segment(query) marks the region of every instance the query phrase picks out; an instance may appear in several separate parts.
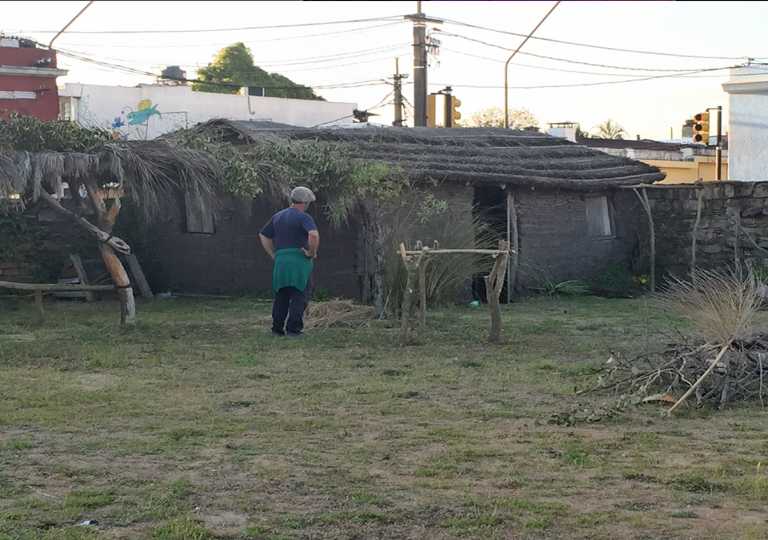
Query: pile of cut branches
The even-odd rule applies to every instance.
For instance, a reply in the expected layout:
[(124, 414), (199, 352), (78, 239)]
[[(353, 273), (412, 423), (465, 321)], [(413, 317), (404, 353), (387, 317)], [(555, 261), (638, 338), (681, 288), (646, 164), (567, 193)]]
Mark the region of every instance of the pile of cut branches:
[(614, 390), (620, 402), (626, 403), (628, 399), (635, 403), (657, 400), (673, 403), (670, 414), (692, 394), (699, 404), (723, 408), (727, 402), (737, 400), (759, 400), (762, 406), (768, 397), (768, 385), (765, 377), (768, 373), (768, 331), (750, 333), (749, 326), (762, 301), (757, 280), (752, 270), (721, 273), (696, 269), (691, 273), (690, 281), (672, 277), (655, 302), (658, 307), (689, 322), (698, 329), (698, 336), (682, 337), (681, 342), (670, 344), (662, 352), (646, 354), (627, 360), (618, 355), (612, 356), (605, 365), (596, 387), (580, 393), (601, 390)]
[(711, 367), (720, 347), (705, 343), (681, 343), (671, 344), (662, 352), (642, 355), (631, 359), (622, 358), (619, 354), (615, 354), (607, 361), (595, 387), (580, 392), (580, 394), (597, 391), (613, 391), (621, 402), (632, 401), (636, 403), (646, 401), (663, 401), (674, 403), (691, 389), (698, 380), (703, 379), (693, 390), (697, 404), (712, 406), (722, 409), (728, 401), (758, 400), (762, 405), (768, 398), (768, 332), (761, 332), (751, 336), (735, 339), (717, 362)]

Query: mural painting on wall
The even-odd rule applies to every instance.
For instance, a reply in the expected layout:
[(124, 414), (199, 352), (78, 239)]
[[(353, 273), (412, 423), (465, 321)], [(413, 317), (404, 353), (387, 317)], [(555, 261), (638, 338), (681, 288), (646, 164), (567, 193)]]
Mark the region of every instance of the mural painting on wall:
[[(161, 113), (156, 109), (156, 105), (153, 105), (150, 99), (140, 101), (135, 111), (129, 106), (124, 107), (120, 116), (115, 117), (110, 127), (113, 130), (112, 135), (114, 139), (127, 139), (127, 134), (123, 134), (120, 128), (127, 126), (147, 124), (150, 117), (154, 115), (162, 117)], [(145, 139), (147, 130), (145, 128)]]

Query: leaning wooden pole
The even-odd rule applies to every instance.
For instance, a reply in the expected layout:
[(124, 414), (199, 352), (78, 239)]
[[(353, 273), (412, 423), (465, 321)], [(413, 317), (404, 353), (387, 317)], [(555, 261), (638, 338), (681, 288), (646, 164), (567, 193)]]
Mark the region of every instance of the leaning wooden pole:
[(700, 224), (703, 201), (703, 189), (700, 188), (697, 193), (697, 211), (696, 218), (693, 229), (691, 255), (691, 273), (692, 279), (695, 279), (696, 258), (697, 240), (698, 229)]
[(722, 347), (717, 355), (708, 368), (688, 390), (667, 412), (667, 414), (672, 414), (695, 390), (711, 373), (730, 347), (734, 339), (732, 339)]
[(515, 197), (510, 193), (508, 193), (507, 201), (508, 213), (509, 240), (511, 241), (511, 264), (508, 264), (509, 268), (507, 276), (507, 303), (510, 303), (515, 286), (519, 263), (519, 258), (518, 254), (519, 248), (519, 237), (516, 208), (515, 207)]
[(642, 186), (642, 194), (635, 188), (633, 190), (639, 199), (647, 215), (649, 225), (650, 241), (650, 247), (651, 251), (650, 256), (650, 288), (651, 292), (655, 292), (655, 269), (656, 265), (655, 261), (656, 257), (655, 230), (651, 209), (647, 194), (646, 188)]

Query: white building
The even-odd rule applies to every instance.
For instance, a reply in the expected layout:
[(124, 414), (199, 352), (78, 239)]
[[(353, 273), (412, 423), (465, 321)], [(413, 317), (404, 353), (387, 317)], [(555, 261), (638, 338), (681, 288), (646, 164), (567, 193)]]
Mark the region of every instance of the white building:
[(763, 181), (768, 180), (768, 108), (768, 65), (755, 65), (746, 67), (730, 69), (730, 78), (722, 87), (729, 95), (730, 115), (728, 128), (730, 161), (728, 179), (743, 181)]
[(160, 84), (140, 85), (136, 87), (116, 87), (82, 84), (67, 84), (59, 89), (59, 119), (73, 121), (88, 127), (100, 127), (113, 133), (115, 137), (131, 140), (148, 140), (180, 128), (187, 128), (214, 118), (223, 118), (235, 120), (264, 120), (304, 127), (351, 124), (357, 104), (241, 95), (193, 92), (191, 86)]

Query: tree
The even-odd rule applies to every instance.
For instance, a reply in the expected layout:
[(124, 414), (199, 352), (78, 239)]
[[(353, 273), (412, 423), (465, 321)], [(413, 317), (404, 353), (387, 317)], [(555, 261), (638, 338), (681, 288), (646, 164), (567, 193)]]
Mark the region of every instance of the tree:
[(577, 139), (582, 138), (590, 138), (593, 136), (588, 132), (584, 131), (581, 129), (579, 124), (576, 124), (576, 137)]
[[(503, 109), (494, 106), (471, 114), (470, 118), (466, 121), (459, 124), (463, 127), (504, 127), (504, 116)], [(508, 109), (509, 128), (519, 130), (527, 127), (538, 126), (538, 121), (532, 113), (528, 109), (524, 108), (519, 109), (512, 108)]]
[(594, 127), (599, 130), (598, 131), (594, 138), (611, 139), (624, 139), (624, 136), (628, 134), (623, 127), (609, 118), (609, 119), (602, 124)]
[(238, 43), (220, 50), (211, 64), (204, 68), (200, 68), (197, 72), (200, 83), (193, 83), (192, 87), (194, 91), (230, 94), (237, 94), (243, 86), (260, 86), (265, 88), (265, 96), (270, 97), (284, 97), (297, 99), (318, 100), (324, 100), (311, 89), (304, 87), (277, 73), (271, 74), (255, 65), (252, 53), (243, 43)]

